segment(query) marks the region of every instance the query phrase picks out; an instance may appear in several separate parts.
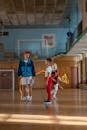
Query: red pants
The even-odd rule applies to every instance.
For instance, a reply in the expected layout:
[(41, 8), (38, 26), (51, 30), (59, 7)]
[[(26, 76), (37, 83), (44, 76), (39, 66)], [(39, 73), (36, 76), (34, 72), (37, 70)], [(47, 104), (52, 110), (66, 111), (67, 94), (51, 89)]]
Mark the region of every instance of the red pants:
[(47, 82), (46, 89), (48, 97), (48, 99), (46, 100), (51, 100), (51, 93), (52, 83), (52, 79), (53, 78), (49, 77)]

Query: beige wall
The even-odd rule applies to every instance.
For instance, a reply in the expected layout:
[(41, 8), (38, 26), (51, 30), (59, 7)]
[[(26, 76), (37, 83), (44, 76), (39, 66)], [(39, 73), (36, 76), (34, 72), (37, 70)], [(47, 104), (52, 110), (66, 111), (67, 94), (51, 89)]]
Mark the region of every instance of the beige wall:
[[(63, 88), (69, 88), (74, 87), (73, 84), (74, 86), (74, 82), (72, 85), (72, 75), (73, 77), (72, 72), (72, 68), (74, 68), (79, 67), (77, 65), (77, 61), (78, 61), (77, 57), (71, 56), (61, 56), (63, 57), (58, 57), (60, 58), (56, 57), (55, 56), (54, 60), (57, 64), (60, 72), (60, 75), (64, 75), (66, 73), (69, 80), (69, 84), (61, 84), (65, 87)], [(76, 80), (78, 77), (77, 76), (79, 75), (76, 74)], [(75, 72), (74, 71), (74, 73), (75, 73)], [(74, 78), (75, 78), (75, 77), (74, 76)]]
[[(59, 57), (55, 57), (54, 59), (55, 63), (57, 63), (60, 73), (62, 76), (65, 72), (67, 75), (69, 80), (69, 84), (63, 84), (64, 88), (71, 88), (71, 84), (72, 76), (71, 71), (72, 73), (71, 68), (73, 67), (77, 67), (77, 58), (72, 56), (61, 56)], [(10, 69), (10, 68), (15, 70), (15, 75), (16, 85), (15, 83), (17, 89), (18, 87), (18, 81), (17, 72), (18, 64), (18, 60), (14, 61), (0, 61), (0, 68), (5, 68), (3, 69), (7, 68), (5, 69)], [(45, 85), (44, 74), (36, 76), (35, 83), (35, 88), (41, 88), (45, 87)], [(37, 72), (46, 68), (45, 63), (45, 61), (43, 60), (38, 60), (34, 62), (36, 70), (36, 72)]]

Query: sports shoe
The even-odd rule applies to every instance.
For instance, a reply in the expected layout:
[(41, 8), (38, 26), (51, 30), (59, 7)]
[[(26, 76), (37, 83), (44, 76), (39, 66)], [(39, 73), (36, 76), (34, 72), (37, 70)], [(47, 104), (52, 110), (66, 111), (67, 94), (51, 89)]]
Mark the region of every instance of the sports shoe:
[(32, 101), (32, 96), (30, 96), (30, 101)]
[(56, 96), (54, 94), (52, 97), (53, 100), (56, 100)]
[(27, 101), (32, 101), (32, 96), (27, 96), (26, 99), (27, 97)]
[(26, 101), (26, 97), (24, 97), (26, 96), (22, 97), (21, 101), (22, 99), (22, 101)]
[(47, 101), (45, 101), (43, 102), (47, 104), (51, 104), (53, 103), (49, 100), (45, 100)]

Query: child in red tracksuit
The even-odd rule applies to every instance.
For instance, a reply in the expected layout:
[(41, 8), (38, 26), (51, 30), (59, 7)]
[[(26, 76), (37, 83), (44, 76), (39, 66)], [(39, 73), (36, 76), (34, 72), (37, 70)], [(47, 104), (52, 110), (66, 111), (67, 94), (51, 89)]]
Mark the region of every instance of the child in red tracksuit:
[[(50, 97), (54, 95), (53, 94), (56, 96), (58, 89), (58, 82), (62, 80), (58, 77), (58, 73), (57, 70), (54, 70), (53, 67), (52, 59), (51, 58), (47, 58), (49, 59), (46, 59), (46, 63), (47, 67), (45, 72), (46, 84), (46, 89), (48, 98), (47, 99), (45, 102), (48, 104), (51, 104), (52, 103), (51, 100), (52, 97)], [(56, 94), (54, 90), (52, 93), (53, 88), (54, 86), (56, 90)], [(57, 67), (56, 66), (56, 68), (57, 68)]]
[(53, 82), (52, 81), (52, 75), (51, 77), (52, 69), (52, 59), (51, 58), (47, 58), (46, 61), (46, 63), (47, 67), (45, 72), (46, 84), (46, 89), (48, 98), (47, 99), (45, 102), (49, 104), (51, 104), (51, 90)]

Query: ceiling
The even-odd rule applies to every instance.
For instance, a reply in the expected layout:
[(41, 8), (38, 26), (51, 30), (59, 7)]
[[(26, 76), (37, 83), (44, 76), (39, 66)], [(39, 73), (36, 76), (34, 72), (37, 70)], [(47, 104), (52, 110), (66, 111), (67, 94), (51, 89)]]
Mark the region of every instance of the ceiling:
[(8, 25), (6, 26), (11, 25), (56, 25), (60, 24), (62, 20), (65, 16), (65, 11), (67, 16), (68, 14), (69, 16), (70, 11), (66, 12), (66, 7), (67, 9), (69, 5), (69, 11), (70, 9), (71, 8), (69, 4), (71, 4), (68, 2), (73, 0), (0, 0), (0, 25)]

